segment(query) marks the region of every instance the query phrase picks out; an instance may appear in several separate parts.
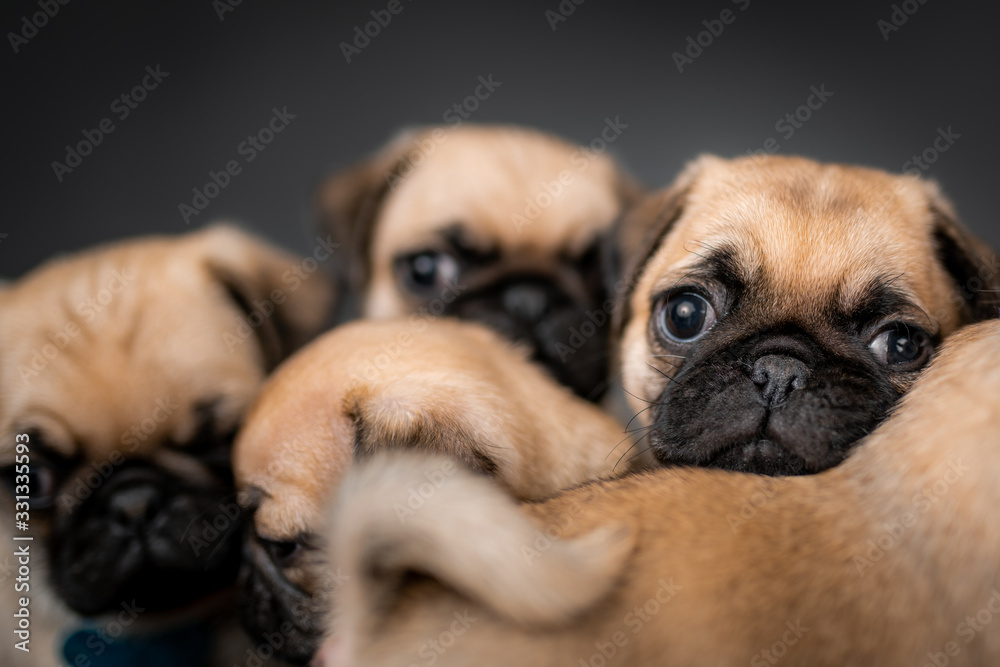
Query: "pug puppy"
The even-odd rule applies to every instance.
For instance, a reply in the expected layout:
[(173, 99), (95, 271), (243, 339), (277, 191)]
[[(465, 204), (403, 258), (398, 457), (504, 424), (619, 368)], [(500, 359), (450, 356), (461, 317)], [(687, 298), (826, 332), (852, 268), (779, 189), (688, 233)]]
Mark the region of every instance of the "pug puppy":
[(191, 610), (204, 599), (215, 600), (206, 609), (216, 614), (238, 570), (240, 521), (229, 459), (233, 436), (267, 372), (319, 330), (329, 309), (333, 288), (318, 273), (302, 280), (294, 271), (300, 260), (229, 226), (217, 226), (178, 238), (155, 237), (123, 242), (50, 261), (0, 291), (0, 473), (3, 481), (1, 533), (25, 570), (7, 582), (0, 603), (5, 639), (0, 650), (5, 665), (153, 664), (151, 654), (178, 664), (204, 664), (205, 632), (194, 628), (206, 608)]
[(360, 296), (353, 302), (345, 300), (344, 319), (359, 315), (369, 318), (399, 317), (414, 313), (451, 316), (481, 322), (531, 349), (533, 357), (579, 395), (595, 402), (606, 392), (608, 372), (607, 338), (612, 307), (603, 279), (601, 239), (623, 208), (635, 198), (639, 190), (608, 157), (542, 133), (516, 127), (463, 125), (457, 128), (434, 127), (404, 133), (368, 160), (330, 177), (320, 188), (316, 202), (322, 226), (345, 248), (350, 259), (340, 264), (341, 293)]
[(1000, 502), (996, 414), (1000, 413), (1000, 321), (972, 325), (955, 334), (891, 416), (840, 466), (817, 475), (775, 479), (694, 468), (659, 469), (576, 487), (545, 501), (519, 505), (495, 485), (460, 471), (444, 480), (416, 514), (402, 523), (392, 508), (431, 473), (450, 463), (446, 459), (394, 454), (353, 469), (343, 481), (328, 534), (332, 566), (343, 578), (331, 637), (316, 664), (331, 667), (410, 665), (649, 666), (751, 665), (824, 666), (993, 665), (1000, 661), (998, 569), (1000, 538), (995, 509)]
[[(513, 346), (493, 331), (474, 323), (414, 317), (396, 321), (362, 321), (338, 327), (298, 353), (275, 372), (260, 394), (239, 435), (234, 450), (234, 467), (242, 505), (254, 516), (246, 545), (241, 607), (247, 629), (258, 640), (278, 634), (286, 638), (278, 655), (296, 664), (307, 664), (322, 639), (328, 599), (343, 582), (328, 569), (322, 550), (323, 509), (353, 461), (387, 449), (405, 448), (449, 454), (466, 468), (487, 476), (518, 499), (539, 499), (567, 487), (628, 469), (626, 437), (617, 421), (552, 381), (542, 369), (529, 361), (526, 348)], [(398, 507), (401, 522), (419, 511), (427, 495), (458, 468), (453, 465), (426, 478), (427, 485)]]
[(933, 182), (856, 167), (822, 164), (796, 157), (762, 156), (728, 160), (705, 156), (691, 164), (670, 188), (647, 198), (623, 219), (618, 231), (626, 277), (619, 283), (623, 306), (617, 313), (623, 383), (633, 410), (648, 429), (648, 445), (662, 463), (702, 466), (773, 475), (817, 473), (842, 461), (858, 440), (874, 429), (930, 359), (940, 342), (962, 325), (997, 315), (1000, 273), (996, 254), (964, 228)]

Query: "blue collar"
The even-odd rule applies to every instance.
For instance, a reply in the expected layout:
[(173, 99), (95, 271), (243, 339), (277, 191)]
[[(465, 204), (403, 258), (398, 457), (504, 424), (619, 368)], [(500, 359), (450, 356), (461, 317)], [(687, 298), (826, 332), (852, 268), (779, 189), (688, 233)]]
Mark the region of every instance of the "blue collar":
[(191, 625), (171, 629), (158, 634), (127, 635), (111, 636), (111, 628), (90, 628), (78, 630), (70, 635), (63, 645), (62, 654), (68, 665), (86, 664), (92, 667), (175, 667), (179, 665), (186, 667), (200, 667), (206, 664), (212, 640), (208, 627), (204, 625)]

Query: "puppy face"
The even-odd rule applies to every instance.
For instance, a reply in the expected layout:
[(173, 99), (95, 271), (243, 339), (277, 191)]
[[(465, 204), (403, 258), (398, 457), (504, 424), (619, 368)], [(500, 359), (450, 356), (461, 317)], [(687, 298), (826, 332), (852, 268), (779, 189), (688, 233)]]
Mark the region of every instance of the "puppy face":
[(344, 282), (362, 297), (357, 309), (366, 317), (384, 318), (418, 312), (476, 320), (531, 348), (534, 359), (546, 365), (557, 379), (583, 397), (596, 401), (605, 389), (607, 332), (599, 239), (635, 189), (619, 175), (612, 160), (548, 136), (515, 127), (463, 127), (449, 131), (441, 127), (402, 136), (369, 161), (333, 177), (322, 189), (319, 204), (324, 225), (351, 249), (353, 265), (345, 265)]
[[(541, 368), (527, 361), (525, 352), (480, 325), (442, 319), (408, 320), (361, 321), (338, 327), (291, 358), (268, 380), (240, 433), (234, 451), (234, 467), (242, 505), (254, 513), (241, 580), (243, 620), (252, 635), (263, 639), (277, 631), (287, 639), (280, 650), (284, 659), (303, 664), (309, 661), (323, 636), (327, 598), (344, 582), (326, 566), (322, 551), (323, 508), (355, 459), (390, 448), (447, 453), (467, 468), (489, 476), (518, 498), (539, 499), (561, 488), (611, 474), (627, 449), (620, 424), (550, 379)], [(400, 522), (407, 522), (438, 482), (456, 472), (457, 464), (426, 480), (430, 486), (416, 490), (410, 504), (400, 505)]]
[[(218, 227), (183, 237), (149, 239), (123, 243), (50, 262), (0, 293), (0, 435), (0, 462), (4, 483), (29, 483), (34, 548), (43, 549), (52, 580), (38, 583), (42, 590), (53, 590), (59, 603), (82, 615), (97, 615), (132, 600), (149, 611), (177, 608), (233, 581), (237, 567), (238, 541), (206, 536), (202, 520), (237, 530), (229, 452), (234, 433), (268, 369), (318, 330), (329, 304), (330, 288), (318, 275), (290, 290), (280, 278), (297, 260), (229, 227)], [(30, 464), (15, 453), (15, 443), (28, 443)], [(271, 299), (270, 317), (251, 316)], [(13, 496), (4, 493), (4, 505), (13, 505)]]
[(638, 237), (635, 228), (647, 230), (644, 243), (633, 246), (632, 289), (623, 312), (623, 384), (648, 422), (650, 443), (660, 461), (771, 474), (805, 474), (838, 464), (856, 441), (875, 427), (930, 358), (939, 342), (959, 326), (988, 312), (997, 282), (996, 257), (956, 222), (950, 206), (930, 183), (871, 170), (818, 163), (796, 158), (762, 157), (728, 161), (706, 157), (690, 166), (671, 189), (647, 200), (624, 222), (625, 236)]

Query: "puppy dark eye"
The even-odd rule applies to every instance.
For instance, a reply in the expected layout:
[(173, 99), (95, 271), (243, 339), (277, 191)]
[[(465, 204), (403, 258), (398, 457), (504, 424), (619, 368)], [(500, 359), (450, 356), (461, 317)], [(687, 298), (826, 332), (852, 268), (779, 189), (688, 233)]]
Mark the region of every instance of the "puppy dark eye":
[(460, 272), (460, 265), (454, 257), (446, 253), (435, 251), (425, 251), (404, 257), (397, 261), (397, 270), (404, 285), (412, 291), (422, 293), (457, 282)]
[(50, 466), (40, 463), (33, 463), (8, 466), (2, 470), (3, 481), (13, 496), (29, 496), (31, 509), (44, 509), (50, 507), (53, 503), (56, 487), (56, 473)]
[(286, 566), (293, 557), (299, 552), (300, 546), (298, 542), (294, 541), (277, 541), (258, 537), (259, 541), (269, 555), (272, 561), (281, 567)]
[(711, 304), (702, 296), (693, 292), (681, 292), (667, 296), (663, 301), (659, 311), (659, 318), (658, 322), (660, 333), (668, 339), (677, 342), (689, 342), (698, 338), (711, 328), (716, 320), (716, 313)]
[(902, 324), (894, 324), (878, 333), (869, 344), (869, 348), (877, 360), (884, 365), (908, 370), (918, 368), (928, 360), (933, 350), (933, 346), (929, 335), (919, 328)]

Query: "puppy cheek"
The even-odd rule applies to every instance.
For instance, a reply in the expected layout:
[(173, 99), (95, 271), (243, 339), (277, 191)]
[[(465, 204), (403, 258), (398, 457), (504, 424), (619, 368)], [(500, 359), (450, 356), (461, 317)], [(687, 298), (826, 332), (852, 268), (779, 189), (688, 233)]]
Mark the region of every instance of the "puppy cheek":
[(401, 316), (411, 310), (404, 302), (399, 291), (390, 276), (376, 278), (372, 283), (369, 289), (368, 295), (361, 307), (363, 316), (370, 319), (384, 319)]
[[(659, 367), (651, 357), (642, 332), (629, 331), (622, 346), (621, 370), (623, 386), (627, 393), (627, 402), (633, 413), (639, 413), (651, 403), (658, 401), (665, 379), (650, 366)], [(644, 411), (637, 418), (641, 425), (649, 425), (651, 417), (648, 411)]]

